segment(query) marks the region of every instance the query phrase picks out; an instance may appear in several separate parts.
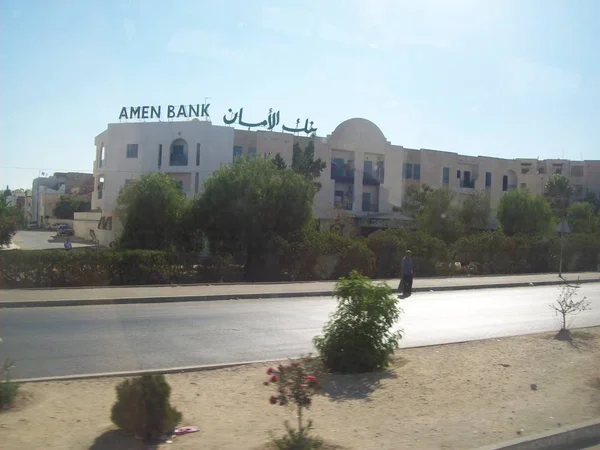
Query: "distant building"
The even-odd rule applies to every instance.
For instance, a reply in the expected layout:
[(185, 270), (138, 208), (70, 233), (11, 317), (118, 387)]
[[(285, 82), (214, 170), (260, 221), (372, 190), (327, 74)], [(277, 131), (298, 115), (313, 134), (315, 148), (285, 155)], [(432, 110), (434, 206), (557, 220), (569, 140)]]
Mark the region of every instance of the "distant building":
[[(322, 186), (314, 201), (314, 212), (322, 227), (327, 228), (340, 213), (352, 218), (365, 235), (377, 228), (407, 224), (411, 219), (395, 211), (395, 207), (402, 205), (408, 186), (426, 184), (435, 188), (446, 187), (456, 193), (458, 200), (467, 198), (479, 189), (489, 194), (491, 206), (495, 208), (503, 194), (511, 189), (526, 188), (537, 194), (543, 193), (548, 177), (555, 173), (560, 173), (570, 178), (577, 191), (576, 198), (581, 198), (589, 191), (600, 193), (600, 161), (539, 160), (535, 159), (505, 159), (486, 156), (466, 156), (457, 153), (426, 149), (411, 149), (390, 143), (375, 123), (355, 117), (342, 123), (328, 136), (315, 138), (315, 157), (328, 162), (319, 180)], [(231, 163), (236, 156), (273, 157), (279, 152), (287, 164), (291, 165), (293, 144), (297, 142), (304, 148), (312, 138), (284, 132), (242, 130), (213, 124), (208, 121), (113, 123), (95, 138), (94, 189), (92, 200), (92, 213), (86, 213), (86, 226), (80, 233), (87, 235), (92, 228), (102, 245), (111, 242), (118, 233), (118, 224), (113, 215), (119, 191), (130, 181), (144, 173), (165, 171), (175, 179), (186, 196), (191, 197), (200, 192), (204, 180), (220, 165)]]
[(57, 172), (49, 177), (40, 177), (33, 180), (32, 191), (32, 198), (30, 210), (31, 216), (31, 222), (35, 222), (40, 226), (44, 226), (53, 216), (53, 210), (60, 197), (64, 195), (70, 195), (84, 200), (91, 201), (92, 194), (94, 187), (94, 176), (88, 173), (70, 172)]
[(8, 206), (15, 206), (23, 211), (28, 222), (31, 221), (32, 190), (26, 189), (28, 190), (21, 189), (17, 189), (12, 191), (8, 190), (8, 194), (5, 194), (6, 201)]

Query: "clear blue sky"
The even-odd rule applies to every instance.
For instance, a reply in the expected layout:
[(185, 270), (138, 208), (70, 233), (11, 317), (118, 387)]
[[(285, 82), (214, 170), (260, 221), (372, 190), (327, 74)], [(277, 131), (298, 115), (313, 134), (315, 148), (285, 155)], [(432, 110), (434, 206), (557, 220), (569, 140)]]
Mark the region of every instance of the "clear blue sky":
[(244, 107), (245, 117), (262, 119), (270, 106), (281, 111), (282, 122), (293, 126), (296, 117), (313, 119), (320, 135), (330, 134), (341, 121), (356, 116), (373, 120), (392, 143), (414, 148), (431, 148), (473, 155), (581, 159), (600, 159), (600, 1), (594, 0), (329, 0), (252, 2), (242, 1), (158, 1), (2, 0), (1, 13), (0, 184), (27, 188), (40, 171), (91, 171), (94, 158), (93, 138), (118, 118), (120, 106), (202, 103), (209, 96), (214, 123), (221, 124), (226, 109)]

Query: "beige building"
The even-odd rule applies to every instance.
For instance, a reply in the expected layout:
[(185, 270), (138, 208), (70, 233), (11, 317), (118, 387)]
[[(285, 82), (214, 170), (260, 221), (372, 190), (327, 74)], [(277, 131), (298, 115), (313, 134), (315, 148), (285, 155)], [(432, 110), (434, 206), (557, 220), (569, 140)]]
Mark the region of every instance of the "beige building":
[[(482, 189), (489, 195), (491, 206), (495, 208), (504, 192), (524, 187), (540, 195), (550, 175), (560, 173), (570, 178), (577, 190), (577, 196), (582, 197), (589, 191), (600, 194), (600, 160), (586, 161), (523, 159), (505, 159), (482, 156), (470, 156), (430, 149), (411, 149), (390, 143), (375, 124), (363, 118), (354, 118), (343, 122), (327, 137), (315, 137), (315, 156), (328, 163), (319, 180), (322, 185), (314, 200), (315, 215), (324, 227), (342, 213), (354, 219), (365, 234), (379, 227), (396, 226), (411, 219), (393, 210), (403, 203), (408, 186), (426, 184), (435, 188), (446, 187), (456, 193), (457, 200), (463, 199)], [(101, 244), (108, 244), (118, 232), (118, 224), (112, 213), (120, 189), (128, 182), (143, 173), (162, 171), (170, 174), (179, 181), (182, 190), (189, 198), (199, 193), (203, 182), (219, 165), (230, 163), (236, 157), (274, 156), (278, 153), (291, 165), (294, 142), (305, 148), (311, 137), (275, 131), (250, 131), (215, 125), (207, 121), (192, 120), (176, 122), (154, 122), (109, 124), (108, 129), (96, 137), (96, 159), (94, 163), (94, 193), (92, 197), (92, 210), (100, 211), (93, 217), (86, 215), (86, 233), (95, 228)]]

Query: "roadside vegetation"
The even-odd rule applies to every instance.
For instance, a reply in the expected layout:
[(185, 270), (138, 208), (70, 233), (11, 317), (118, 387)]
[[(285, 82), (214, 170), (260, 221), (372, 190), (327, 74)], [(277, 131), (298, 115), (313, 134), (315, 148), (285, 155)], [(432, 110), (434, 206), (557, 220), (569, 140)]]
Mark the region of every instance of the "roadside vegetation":
[[(320, 187), (316, 180), (325, 166), (323, 161), (316, 159), (310, 145), (303, 149), (296, 145), (292, 165), (288, 168), (281, 158), (240, 158), (230, 165), (221, 167), (206, 180), (202, 191), (195, 198), (186, 199), (173, 179), (162, 173), (146, 174), (124, 187), (118, 200), (118, 212), (124, 228), (115, 245), (109, 248), (66, 252), (48, 251), (13, 251), (0, 253), (0, 288), (53, 287), (253, 281), (294, 281), (335, 280), (348, 275), (354, 270), (370, 278), (389, 278), (398, 276), (402, 257), (407, 249), (412, 249), (415, 273), (422, 277), (432, 276), (538, 273), (558, 271), (561, 243), (555, 227), (565, 214), (573, 232), (564, 237), (563, 266), (564, 271), (596, 271), (600, 264), (600, 216), (598, 199), (590, 193), (583, 201), (574, 202), (571, 182), (558, 174), (550, 178), (546, 196), (535, 196), (523, 189), (510, 190), (502, 197), (497, 211), (491, 211), (485, 192), (476, 192), (460, 204), (449, 190), (425, 186), (409, 188), (405, 202), (395, 209), (415, 219), (416, 230), (407, 227), (383, 229), (362, 237), (355, 222), (341, 210), (336, 210), (326, 228), (315, 220), (312, 209), (313, 199)], [(1, 237), (8, 242), (16, 229), (10, 210), (0, 204)], [(496, 223), (496, 229), (490, 232), (489, 225)]]

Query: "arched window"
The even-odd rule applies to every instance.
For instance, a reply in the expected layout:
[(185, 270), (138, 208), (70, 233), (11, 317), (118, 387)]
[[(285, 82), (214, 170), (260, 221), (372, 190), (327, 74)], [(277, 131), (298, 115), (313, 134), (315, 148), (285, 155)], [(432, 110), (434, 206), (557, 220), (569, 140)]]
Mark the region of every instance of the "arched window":
[(170, 166), (188, 166), (188, 145), (186, 141), (182, 139), (177, 139), (170, 145)]

